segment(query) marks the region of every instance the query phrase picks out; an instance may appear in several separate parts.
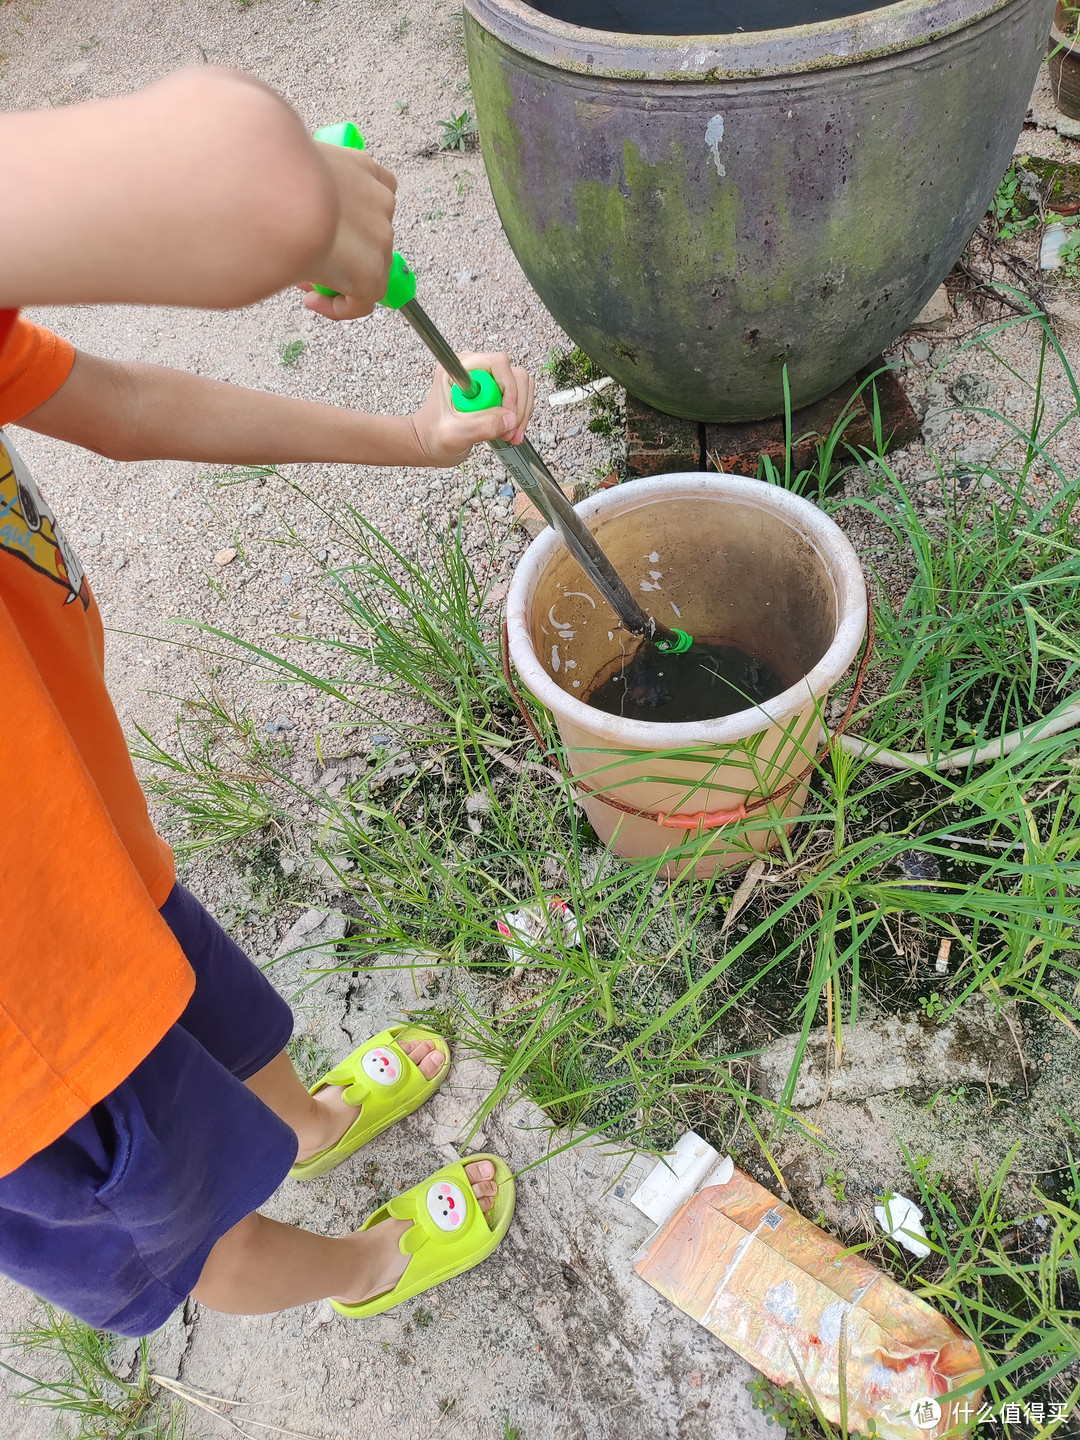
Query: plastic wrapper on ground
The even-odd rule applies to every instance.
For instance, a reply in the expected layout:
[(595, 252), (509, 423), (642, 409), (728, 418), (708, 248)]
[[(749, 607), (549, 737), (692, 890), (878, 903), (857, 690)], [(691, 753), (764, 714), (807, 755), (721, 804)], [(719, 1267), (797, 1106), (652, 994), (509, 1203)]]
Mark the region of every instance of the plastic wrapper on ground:
[[(884, 1440), (902, 1440), (960, 1434), (949, 1394), (983, 1373), (975, 1346), (945, 1317), (786, 1205), (736, 1168), (727, 1184), (710, 1184), (689, 1199), (659, 1231), (637, 1263), (637, 1272), (664, 1296), (774, 1381), (804, 1392), (809, 1387), (827, 1420), (840, 1422), (841, 1346), (843, 1349), (848, 1432), (871, 1433), (871, 1419)], [(926, 1400), (941, 1407), (941, 1421), (925, 1425), (927, 1409)], [(978, 1392), (962, 1397), (978, 1410)]]

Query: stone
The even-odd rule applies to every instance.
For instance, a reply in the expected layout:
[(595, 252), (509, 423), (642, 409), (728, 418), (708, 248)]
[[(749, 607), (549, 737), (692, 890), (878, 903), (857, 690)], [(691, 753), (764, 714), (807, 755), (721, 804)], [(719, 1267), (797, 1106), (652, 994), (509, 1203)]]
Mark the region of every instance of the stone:
[(516, 493), (513, 483), (507, 482), (501, 486), (497, 493), (500, 498), (509, 499), (513, 499)]
[(114, 572), (118, 572), (124, 568), (128, 562), (128, 558), (126, 554), (118, 554), (113, 561), (113, 568)]
[(967, 444), (957, 451), (956, 459), (959, 464), (977, 468), (984, 468), (989, 464), (1000, 449), (999, 443), (993, 441), (974, 441)]
[(909, 330), (918, 330), (939, 329), (947, 325), (952, 318), (952, 308), (946, 287), (943, 283), (936, 290), (909, 326)]
[(914, 363), (925, 363), (929, 358), (931, 348), (929, 342), (922, 340), (917, 340), (910, 343), (907, 348), (910, 360)]
[(980, 374), (968, 372), (957, 376), (950, 386), (951, 395), (958, 405), (969, 409), (983, 407), (989, 400), (991, 392), (991, 382)]
[(938, 445), (945, 437), (953, 422), (954, 413), (948, 401), (944, 388), (940, 383), (933, 382), (927, 387), (926, 408), (922, 423), (923, 438), (928, 446)]
[[(811, 1031), (791, 1104), (796, 1110), (815, 1107), (827, 1099), (854, 1102), (902, 1089), (916, 1095), (928, 1095), (943, 1087), (965, 1083), (990, 1084), (994, 1089), (1024, 1080), (1023, 1033), (1015, 1002), (998, 1009), (981, 995), (973, 995), (952, 1018), (940, 1024), (920, 1013), (863, 1020), (844, 1030), (842, 1053), (838, 1061), (828, 1026)], [(792, 1034), (774, 1040), (753, 1062), (753, 1087), (764, 1098), (779, 1102), (796, 1052), (799, 1036)]]
[(671, 416), (652, 407), (628, 393), (626, 399), (627, 471), (632, 479), (658, 474), (699, 469), (701, 464), (701, 429), (698, 422)]
[(229, 546), (218, 551), (214, 557), (214, 565), (221, 567), (229, 564), (237, 557), (237, 549)]
[(292, 1003), (302, 996), (312, 981), (312, 972), (332, 970), (338, 963), (338, 946), (348, 930), (349, 917), (339, 911), (310, 909), (300, 916), (287, 931), (276, 948), (269, 975), (278, 990)]
[(245, 516), (256, 517), (265, 513), (265, 504), (261, 501), (256, 501), (247, 507), (244, 512)]
[(424, 1107), (426, 1124), (431, 1142), (447, 1159), (456, 1159), (466, 1141), (471, 1150), (482, 1149), (487, 1138), (481, 1129), (470, 1136), (471, 1125), (476, 1112), (498, 1082), (499, 1073), (482, 1058), (467, 1055), (462, 1058), (456, 1058), (448, 1080)]
[(342, 854), (333, 856), (316, 855), (310, 866), (311, 873), (328, 885), (338, 885), (340, 876), (354, 870), (357, 862), (350, 856)]

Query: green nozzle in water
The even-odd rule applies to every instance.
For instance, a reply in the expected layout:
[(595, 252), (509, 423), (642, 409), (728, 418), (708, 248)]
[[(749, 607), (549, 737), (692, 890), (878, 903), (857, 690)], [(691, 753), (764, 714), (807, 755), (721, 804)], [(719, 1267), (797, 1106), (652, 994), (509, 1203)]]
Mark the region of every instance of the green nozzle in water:
[(657, 649), (664, 653), (675, 655), (686, 653), (694, 644), (693, 637), (686, 631), (675, 628), (672, 632), (676, 638), (674, 643), (659, 640), (655, 642)]
[[(394, 252), (391, 263), (386, 294), (379, 303), (387, 308), (399, 309), (413, 299), (416, 293), (416, 277), (398, 252)], [(362, 150), (366, 148), (364, 139), (355, 124), (351, 122), (343, 122), (334, 125), (322, 127), (315, 132), (315, 139), (320, 142), (346, 148)], [(313, 283), (313, 289), (319, 294), (333, 299), (341, 292)]]

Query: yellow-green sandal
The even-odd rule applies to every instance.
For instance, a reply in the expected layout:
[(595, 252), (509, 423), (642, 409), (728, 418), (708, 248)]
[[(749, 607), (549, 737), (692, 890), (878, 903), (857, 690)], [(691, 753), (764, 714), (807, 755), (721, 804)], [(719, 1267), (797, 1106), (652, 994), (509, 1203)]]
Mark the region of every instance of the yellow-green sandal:
[[(397, 1196), (369, 1216), (361, 1228), (366, 1230), (389, 1218), (413, 1221), (398, 1243), (402, 1254), (410, 1257), (407, 1268), (393, 1289), (368, 1300), (354, 1304), (331, 1300), (332, 1308), (351, 1318), (373, 1317), (479, 1264), (496, 1248), (508, 1230), (515, 1206), (515, 1184), (512, 1172), (502, 1159), (492, 1154), (472, 1154), (435, 1172), (429, 1179)], [(485, 1216), (474, 1195), (465, 1168), (483, 1160), (493, 1163), (498, 1190), (492, 1209)]]
[[(315, 1178), (334, 1168), (399, 1119), (415, 1110), (441, 1086), (450, 1069), (449, 1045), (444, 1038), (423, 1027), (406, 1024), (390, 1027), (365, 1042), (311, 1087), (311, 1095), (329, 1085), (345, 1086), (343, 1098), (347, 1104), (362, 1106), (361, 1113), (337, 1143), (306, 1160), (297, 1162), (289, 1172), (291, 1178), (304, 1180)], [(444, 1065), (434, 1078), (428, 1081), (401, 1048), (404, 1042), (429, 1040), (446, 1056)]]

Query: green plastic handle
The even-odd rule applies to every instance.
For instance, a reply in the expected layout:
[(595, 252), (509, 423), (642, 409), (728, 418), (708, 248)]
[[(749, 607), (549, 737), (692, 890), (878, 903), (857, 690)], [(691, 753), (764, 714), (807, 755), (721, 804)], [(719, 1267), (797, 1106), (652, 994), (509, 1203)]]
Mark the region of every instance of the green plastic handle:
[[(416, 277), (399, 253), (395, 251), (391, 263), (386, 294), (379, 303), (387, 308), (399, 309), (416, 297)], [(342, 122), (334, 125), (322, 127), (315, 132), (315, 139), (323, 143), (360, 150), (366, 148), (364, 139), (355, 124), (351, 122)], [(329, 298), (335, 298), (340, 292), (314, 283), (312, 288), (319, 294)]]
[(471, 378), (478, 387), (476, 394), (471, 397), (466, 395), (456, 383), (451, 388), (452, 403), (459, 412), (469, 413), (486, 410), (502, 404), (503, 396), (498, 384), (489, 372), (479, 369), (469, 371)]

